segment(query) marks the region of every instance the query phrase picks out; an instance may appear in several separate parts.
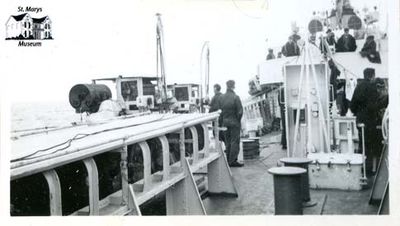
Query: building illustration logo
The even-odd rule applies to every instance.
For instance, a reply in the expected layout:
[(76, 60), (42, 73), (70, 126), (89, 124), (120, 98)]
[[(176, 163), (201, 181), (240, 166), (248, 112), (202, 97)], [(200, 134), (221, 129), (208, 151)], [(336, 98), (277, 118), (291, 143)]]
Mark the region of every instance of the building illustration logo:
[(52, 26), (52, 23), (49, 17), (47, 16), (40, 18), (35, 18), (31, 17), (29, 13), (25, 13), (18, 15), (14, 16), (14, 15), (10, 16), (6, 23), (6, 40), (14, 39), (17, 40), (37, 40), (52, 39), (52, 34), (51, 30)]
[(53, 40), (52, 27), (52, 22), (49, 16), (45, 16), (39, 17), (32, 15), (38, 13), (42, 11), (42, 8), (38, 8), (26, 7), (27, 8), (18, 7), (18, 12), (21, 14), (15, 15), (11, 15), (6, 22), (5, 26), (6, 30), (5, 40), (19, 40), (18, 46), (29, 47), (35, 46), (40, 48), (43, 40)]

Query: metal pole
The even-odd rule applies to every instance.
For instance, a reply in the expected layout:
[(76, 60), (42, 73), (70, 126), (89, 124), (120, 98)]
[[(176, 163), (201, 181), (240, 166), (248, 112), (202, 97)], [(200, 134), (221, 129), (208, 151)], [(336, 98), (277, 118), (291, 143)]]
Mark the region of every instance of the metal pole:
[[(310, 80), (309, 78), (310, 72), (309, 68), (311, 63), (311, 58), (308, 54), (307, 55), (308, 51), (305, 51), (305, 56), (309, 58), (309, 64), (306, 64), (306, 89), (307, 109), (307, 119), (306, 123), (307, 127), (306, 153), (309, 153), (311, 150), (312, 135), (311, 130), (311, 118), (312, 120), (311, 109), (310, 90)], [(308, 48), (307, 41), (304, 48), (308, 50)]]
[[(299, 125), (300, 113), (301, 101), (301, 96), (303, 83), (303, 79), (305, 62), (305, 55), (303, 58), (303, 62), (301, 66), (299, 88), (298, 104), (296, 118), (295, 126), (293, 143), (293, 147), (292, 156), (296, 151), (296, 142), (298, 134)], [(288, 106), (286, 106), (286, 111), (288, 111), (289, 110)], [(289, 93), (286, 93), (285, 98), (287, 98), (288, 94)], [(289, 121), (287, 121), (287, 126), (289, 123)], [(291, 157), (289, 154), (288, 157)], [(285, 103), (287, 104), (287, 102)]]
[(366, 173), (366, 162), (365, 147), (365, 143), (364, 128), (365, 126), (362, 122), (359, 126), (361, 127), (362, 137), (362, 147), (363, 151), (362, 149), (363, 159), (363, 176), (362, 180), (365, 181), (367, 180)]

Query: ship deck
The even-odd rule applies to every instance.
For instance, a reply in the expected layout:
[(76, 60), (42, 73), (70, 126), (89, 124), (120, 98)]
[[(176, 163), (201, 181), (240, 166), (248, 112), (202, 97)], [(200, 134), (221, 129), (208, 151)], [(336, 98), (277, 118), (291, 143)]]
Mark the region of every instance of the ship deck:
[[(239, 198), (211, 196), (213, 197), (206, 197), (203, 201), (208, 215), (274, 215), (274, 203), (273, 176), (266, 171), (270, 168), (277, 166), (278, 160), (286, 156), (286, 151), (281, 149), (280, 140), (280, 133), (274, 133), (261, 137), (260, 142), (260, 155), (257, 159), (245, 160), (244, 167), (231, 169), (238, 192)], [(368, 203), (373, 181), (373, 176), (368, 179), (368, 185), (362, 191), (350, 191), (319, 189), (321, 190), (310, 189), (311, 200), (318, 203), (317, 205), (303, 209), (303, 215), (376, 215), (379, 207)]]

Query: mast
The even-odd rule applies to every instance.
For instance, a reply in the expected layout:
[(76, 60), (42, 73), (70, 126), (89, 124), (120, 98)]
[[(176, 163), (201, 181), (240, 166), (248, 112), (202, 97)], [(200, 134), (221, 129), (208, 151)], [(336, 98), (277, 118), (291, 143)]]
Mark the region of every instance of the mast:
[(156, 62), (156, 68), (157, 80), (157, 84), (160, 94), (160, 96), (161, 104), (165, 104), (167, 100), (166, 80), (165, 69), (165, 62), (164, 53), (165, 55), (164, 46), (164, 40), (163, 27), (161, 19), (161, 15), (162, 14), (158, 13), (156, 15), (157, 19), (156, 34), (157, 47)]
[[(205, 98), (208, 98), (209, 96), (209, 83), (210, 63), (210, 58), (209, 41), (206, 41), (203, 45), (201, 53), (201, 58), (200, 65), (201, 69), (200, 74), (200, 82), (201, 86), (200, 89), (200, 111), (203, 112), (204, 112), (203, 101), (203, 86), (204, 84), (205, 92)], [(205, 57), (205, 60), (204, 69), (203, 68), (203, 61)], [(203, 79), (203, 70), (204, 70), (204, 82)]]

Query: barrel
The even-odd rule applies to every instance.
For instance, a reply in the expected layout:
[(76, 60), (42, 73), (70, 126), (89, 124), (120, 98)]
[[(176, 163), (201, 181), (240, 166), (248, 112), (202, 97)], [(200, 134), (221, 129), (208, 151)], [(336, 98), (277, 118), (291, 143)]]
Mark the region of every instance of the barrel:
[(98, 111), (102, 101), (109, 99), (113, 96), (108, 86), (101, 84), (77, 84), (70, 89), (69, 96), (69, 101), (71, 105), (76, 111), (77, 113), (81, 113), (85, 112), (90, 113), (94, 113)]
[(245, 160), (258, 158), (260, 154), (259, 142), (259, 139), (244, 139), (242, 140), (243, 148), (243, 157)]

